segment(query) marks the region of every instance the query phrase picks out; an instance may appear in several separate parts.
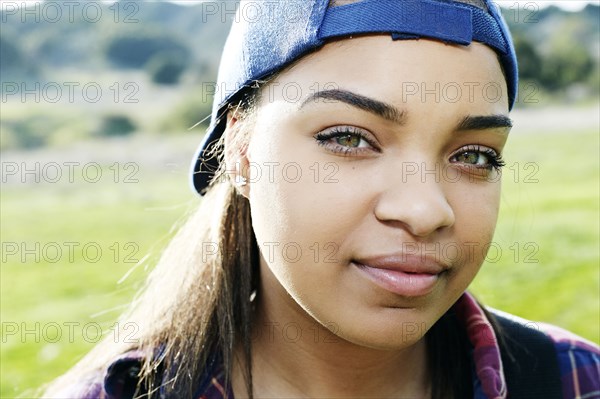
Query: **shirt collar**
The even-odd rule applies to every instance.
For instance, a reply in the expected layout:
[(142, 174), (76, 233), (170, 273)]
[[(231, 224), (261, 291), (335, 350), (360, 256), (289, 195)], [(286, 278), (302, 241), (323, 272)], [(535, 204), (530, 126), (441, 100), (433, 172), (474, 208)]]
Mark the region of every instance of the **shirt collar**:
[(466, 330), (468, 338), (473, 347), (473, 359), (476, 375), (480, 383), (481, 389), (486, 397), (490, 399), (505, 399), (507, 395), (507, 389), (499, 347), (495, 332), (491, 324), (480, 305), (470, 293), (466, 292), (459, 299), (454, 306), (459, 322), (463, 325)]

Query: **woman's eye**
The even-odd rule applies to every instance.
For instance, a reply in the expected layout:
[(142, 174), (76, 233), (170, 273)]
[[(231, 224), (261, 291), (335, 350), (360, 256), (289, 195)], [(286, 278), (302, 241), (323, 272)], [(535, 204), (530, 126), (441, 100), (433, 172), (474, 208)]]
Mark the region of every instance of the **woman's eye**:
[(362, 153), (366, 151), (377, 151), (376, 145), (367, 133), (358, 128), (349, 126), (345, 126), (341, 127), (338, 127), (318, 133), (315, 138), (320, 146), (322, 146), (335, 153), (341, 153), (345, 155), (351, 155), (357, 153)]
[(334, 138), (334, 141), (338, 144), (343, 145), (341, 146), (356, 148), (368, 146), (368, 144), (361, 136), (354, 134), (344, 134), (346, 135), (341, 135)]
[(468, 164), (479, 165), (485, 165), (489, 163), (486, 155), (484, 154), (472, 151), (460, 153), (457, 157), (457, 161)]
[(478, 169), (490, 170), (495, 170), (499, 171), (505, 164), (501, 156), (491, 149), (476, 146), (474, 147), (462, 150), (454, 156), (452, 157), (451, 162), (465, 164)]

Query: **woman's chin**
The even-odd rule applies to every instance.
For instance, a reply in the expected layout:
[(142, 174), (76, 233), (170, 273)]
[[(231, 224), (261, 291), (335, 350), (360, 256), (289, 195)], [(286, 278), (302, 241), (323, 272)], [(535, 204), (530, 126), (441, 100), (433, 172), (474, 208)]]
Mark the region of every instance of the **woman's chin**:
[(331, 332), (337, 336), (331, 342), (339, 342), (344, 341), (356, 345), (372, 349), (387, 351), (392, 351), (405, 349), (412, 346), (421, 341), (427, 332), (431, 327), (433, 322), (429, 322), (427, 317), (415, 317), (413, 309), (384, 309), (379, 315), (375, 316), (371, 314), (364, 317), (357, 315), (352, 320), (347, 322), (341, 320), (335, 323), (330, 323), (330, 326), (334, 325), (338, 328), (334, 331), (330, 328)]

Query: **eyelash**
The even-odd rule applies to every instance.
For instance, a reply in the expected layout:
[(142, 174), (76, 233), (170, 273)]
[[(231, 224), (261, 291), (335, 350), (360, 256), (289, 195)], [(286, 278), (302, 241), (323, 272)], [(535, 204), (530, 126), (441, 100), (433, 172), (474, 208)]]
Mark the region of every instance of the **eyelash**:
[[(347, 156), (358, 155), (365, 151), (371, 151), (374, 150), (362, 147), (351, 148), (343, 146), (339, 144), (333, 144), (328, 141), (334, 138), (348, 136), (358, 137), (368, 143), (375, 151), (380, 152), (377, 145), (371, 137), (364, 133), (361, 129), (351, 126), (339, 126), (327, 131), (321, 132), (314, 136), (318, 145), (322, 146), (335, 153)], [(470, 145), (459, 150), (451, 157), (451, 161), (455, 159), (459, 156), (468, 153), (474, 153), (484, 155), (488, 160), (488, 164), (483, 166), (470, 164), (468, 167), (491, 172), (493, 170), (499, 172), (505, 164), (502, 156), (492, 149), (478, 145)]]
[(455, 159), (459, 156), (468, 153), (472, 153), (481, 154), (485, 156), (488, 160), (488, 164), (483, 166), (470, 164), (469, 167), (477, 169), (490, 171), (494, 170), (499, 173), (505, 165), (502, 155), (491, 149), (486, 147), (482, 147), (478, 145), (471, 145), (457, 151), (451, 158), (451, 160)]
[[(358, 155), (366, 151), (370, 151), (374, 150), (379, 152), (377, 143), (363, 131), (361, 129), (351, 126), (338, 126), (329, 130), (318, 133), (314, 137), (318, 145), (322, 146), (335, 153), (340, 154), (345, 156)], [(363, 140), (374, 148), (357, 147), (353, 148), (344, 146), (339, 144), (330, 143), (329, 141), (335, 138), (342, 137), (345, 136), (352, 136), (357, 137)]]

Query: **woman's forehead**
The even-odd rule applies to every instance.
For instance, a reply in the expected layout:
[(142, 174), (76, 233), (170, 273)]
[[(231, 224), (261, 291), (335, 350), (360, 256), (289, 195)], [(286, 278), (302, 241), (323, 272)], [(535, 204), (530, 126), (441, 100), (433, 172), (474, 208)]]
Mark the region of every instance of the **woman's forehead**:
[(307, 97), (316, 91), (329, 88), (340, 88), (373, 95), (397, 103), (408, 103), (412, 100), (441, 104), (446, 101), (450, 104), (467, 103), (472, 106), (493, 107), (496, 112), (508, 110), (508, 96), (506, 82), (496, 52), (481, 43), (473, 43), (469, 46), (452, 45), (428, 39), (394, 41), (387, 35), (371, 35), (342, 39), (329, 43), (318, 51), (304, 58), (277, 76), (264, 88), (260, 103), (296, 100)]

